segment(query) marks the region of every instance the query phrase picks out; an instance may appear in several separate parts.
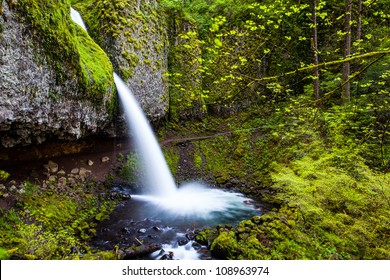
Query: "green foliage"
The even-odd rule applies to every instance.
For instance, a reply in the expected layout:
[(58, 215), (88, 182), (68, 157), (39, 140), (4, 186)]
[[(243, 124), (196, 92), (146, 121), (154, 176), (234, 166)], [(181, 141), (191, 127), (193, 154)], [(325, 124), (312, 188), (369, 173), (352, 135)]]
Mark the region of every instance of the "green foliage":
[(8, 179), (10, 175), (8, 172), (1, 170), (0, 171), (0, 181)]
[(230, 231), (222, 231), (214, 241), (211, 246), (210, 250), (215, 256), (228, 258), (229, 259), (231, 258), (237, 253), (238, 247), (234, 232)]
[(91, 194), (92, 186), (87, 185), (69, 188), (65, 192), (57, 187), (54, 182), (49, 184), (45, 189), (27, 182), (26, 181), (25, 186), (26, 192), (19, 198), (18, 207), (7, 211), (3, 212), (0, 218), (0, 247), (5, 248), (10, 255), (14, 255), (18, 258), (27, 259), (78, 259), (80, 255), (89, 251), (88, 240), (95, 235), (97, 222), (105, 219), (116, 204), (114, 200), (99, 200), (96, 195)]
[(9, 254), (7, 250), (3, 248), (0, 247), (0, 260), (4, 260), (9, 258)]
[(123, 179), (133, 181), (136, 179), (136, 172), (139, 168), (139, 160), (136, 153), (131, 153), (122, 159), (123, 165), (121, 165), (121, 167), (119, 171), (119, 176)]

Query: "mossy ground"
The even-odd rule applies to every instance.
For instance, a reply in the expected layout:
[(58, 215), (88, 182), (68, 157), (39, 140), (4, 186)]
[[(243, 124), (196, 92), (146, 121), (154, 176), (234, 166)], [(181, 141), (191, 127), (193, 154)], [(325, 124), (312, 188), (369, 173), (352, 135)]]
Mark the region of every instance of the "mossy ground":
[[(168, 162), (175, 163), (184, 145), (192, 145), (194, 166), (199, 167), (203, 177), (217, 186), (235, 188), (253, 197), (270, 203), (276, 206), (259, 218), (255, 217), (250, 221), (242, 221), (237, 227), (219, 227), (209, 239), (214, 256), (232, 259), (390, 259), (390, 211), (390, 177), (388, 171), (389, 147), (381, 140), (380, 111), (365, 110), (365, 97), (359, 98), (354, 105), (323, 108), (307, 105), (311, 103), (305, 96), (280, 103), (268, 104), (263, 107), (258, 107), (225, 119), (205, 118), (203, 122), (187, 124), (183, 127), (172, 125), (170, 129), (160, 131), (160, 137), (167, 138), (174, 136), (185, 138), (191, 135), (216, 135), (212, 138), (196, 140), (184, 143), (177, 142), (164, 146), (166, 157), (173, 157)], [(223, 131), (230, 133), (217, 134)]]
[(26, 192), (16, 197), (16, 206), (8, 210), (0, 210), (0, 256), (3, 260), (7, 258), (20, 259), (88, 259), (97, 257), (101, 254), (110, 254), (111, 259), (115, 258), (115, 252), (93, 252), (89, 246), (88, 240), (96, 234), (95, 228), (98, 222), (106, 218), (118, 202), (107, 195), (100, 195), (105, 193), (105, 187), (93, 182), (59, 187), (54, 181), (44, 186), (32, 184), (28, 182), (24, 182)]

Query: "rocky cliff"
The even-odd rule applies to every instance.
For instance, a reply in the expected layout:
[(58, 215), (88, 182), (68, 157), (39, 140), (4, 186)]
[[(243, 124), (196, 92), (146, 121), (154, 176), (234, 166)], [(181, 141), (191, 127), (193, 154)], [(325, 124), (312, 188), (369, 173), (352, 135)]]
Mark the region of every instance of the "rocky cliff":
[(157, 1), (140, 1), (118, 0), (105, 1), (87, 0), (72, 0), (72, 4), (82, 15), (91, 36), (108, 54), (115, 70), (132, 90), (144, 111), (151, 121), (156, 121), (166, 116), (169, 106), (168, 83), (166, 75), (168, 67), (168, 39), (166, 21), (164, 14), (159, 8)]
[(0, 136), (2, 146), (7, 147), (40, 143), (50, 138), (59, 139), (76, 139), (98, 133), (107, 132), (112, 124), (112, 117), (115, 105), (115, 87), (112, 76), (113, 68), (107, 56), (80, 27), (73, 23), (70, 17), (70, 4), (65, 0), (50, 2), (42, 0), (32, 0), (6, 1), (2, 0), (1, 4), (0, 29)]

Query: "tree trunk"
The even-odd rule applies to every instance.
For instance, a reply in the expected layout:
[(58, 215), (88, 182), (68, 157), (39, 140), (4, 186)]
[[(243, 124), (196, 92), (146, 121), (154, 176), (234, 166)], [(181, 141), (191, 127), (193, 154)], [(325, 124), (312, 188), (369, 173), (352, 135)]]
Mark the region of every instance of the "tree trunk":
[[(344, 59), (351, 55), (351, 18), (352, 4), (352, 0), (346, 0), (345, 5), (345, 16), (344, 33), (345, 31), (344, 40), (344, 49), (343, 53)], [(342, 88), (342, 100), (343, 104), (346, 104), (350, 102), (350, 82), (348, 82), (348, 80), (350, 76), (350, 62), (348, 61), (343, 63), (342, 76), (343, 87)]]
[[(313, 61), (314, 65), (318, 65), (319, 64), (318, 53), (318, 45), (317, 24), (317, 10), (316, 12), (317, 6), (317, 0), (313, 0), (312, 15), (313, 26), (312, 35), (312, 41), (313, 57)], [(319, 77), (319, 69), (317, 66), (314, 70), (314, 77), (313, 84), (314, 92), (314, 96), (316, 100), (320, 99)]]
[(356, 40), (360, 40), (362, 36), (362, 0), (358, 0), (358, 11), (357, 25), (356, 36)]

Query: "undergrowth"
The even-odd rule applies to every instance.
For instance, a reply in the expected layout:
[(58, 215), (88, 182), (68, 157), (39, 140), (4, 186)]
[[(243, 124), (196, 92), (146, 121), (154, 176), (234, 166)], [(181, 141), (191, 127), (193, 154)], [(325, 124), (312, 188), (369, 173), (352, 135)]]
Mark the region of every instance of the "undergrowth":
[[(209, 240), (211, 250), (216, 257), (232, 259), (390, 259), (390, 188), (388, 132), (384, 129), (382, 116), (386, 113), (387, 107), (371, 109), (363, 96), (350, 106), (334, 106), (320, 108), (308, 105), (309, 100), (304, 97), (295, 98), (283, 103), (279, 103), (265, 109), (257, 108), (226, 119), (222, 119), (212, 124), (215, 130), (230, 130), (231, 134), (221, 135), (192, 143), (196, 148), (194, 161), (199, 162), (194, 166), (202, 166), (219, 186), (237, 188), (251, 196), (273, 203), (275, 207), (261, 216), (248, 221), (243, 221), (236, 227), (220, 227), (214, 230), (214, 235)], [(165, 147), (171, 153), (179, 147)]]
[(106, 219), (116, 204), (115, 200), (104, 199), (104, 197), (99, 198), (96, 193), (100, 188), (93, 183), (78, 186), (68, 187), (64, 190), (54, 184), (50, 184), (45, 188), (26, 182), (25, 186), (26, 192), (18, 197), (16, 207), (6, 211), (1, 209), (0, 222), (0, 259), (10, 258), (15, 259), (80, 259), (91, 253), (88, 240), (96, 234), (95, 227), (99, 221)]

